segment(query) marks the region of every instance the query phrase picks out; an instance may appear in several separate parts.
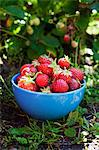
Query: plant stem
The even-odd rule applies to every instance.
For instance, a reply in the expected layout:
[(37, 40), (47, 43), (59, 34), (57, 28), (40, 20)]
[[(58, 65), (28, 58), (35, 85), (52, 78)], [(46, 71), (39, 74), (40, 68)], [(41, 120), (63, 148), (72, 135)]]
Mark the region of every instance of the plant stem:
[[(77, 45), (76, 49), (75, 62), (75, 67), (79, 66), (78, 65), (78, 60), (77, 62), (78, 56), (78, 47)], [(77, 40), (77, 41), (79, 45), (80, 39)]]
[(29, 40), (28, 39), (21, 35), (12, 33), (13, 32), (8, 31), (4, 29), (2, 29), (2, 31), (10, 35), (15, 36), (16, 36), (25, 40)]

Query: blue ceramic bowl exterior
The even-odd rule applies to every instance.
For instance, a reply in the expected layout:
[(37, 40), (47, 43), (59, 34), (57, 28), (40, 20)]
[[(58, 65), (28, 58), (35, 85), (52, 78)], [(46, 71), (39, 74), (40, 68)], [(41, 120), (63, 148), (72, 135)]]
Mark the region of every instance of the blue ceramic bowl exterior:
[(28, 113), (30, 115), (34, 118), (36, 119), (47, 120), (53, 120), (58, 119), (65, 116), (66, 115), (70, 112), (76, 109), (77, 107), (80, 103), (84, 96), (85, 88), (86, 84), (84, 80), (83, 82), (83, 86), (80, 88), (74, 91), (69, 92), (65, 93), (50, 93), (50, 94), (39, 92), (34, 92), (23, 89), (17, 86), (16, 82), (16, 78), (20, 75), (19, 74), (15, 74), (17, 75), (13, 76), (12, 81), (11, 79), (12, 84), (13, 92), (17, 102), (24, 112)]

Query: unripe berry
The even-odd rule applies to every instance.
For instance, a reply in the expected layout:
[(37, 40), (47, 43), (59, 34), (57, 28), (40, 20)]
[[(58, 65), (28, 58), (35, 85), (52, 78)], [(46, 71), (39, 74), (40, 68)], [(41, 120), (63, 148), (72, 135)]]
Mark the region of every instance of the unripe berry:
[(9, 27), (7, 28), (11, 27), (11, 26), (13, 22), (11, 18), (8, 18), (6, 21), (6, 27)]
[(68, 43), (70, 40), (70, 36), (67, 34), (65, 34), (64, 37), (64, 42)]
[(40, 23), (40, 19), (36, 17), (37, 18), (35, 18), (31, 20), (30, 21), (29, 23), (31, 24), (29, 25), (33, 25), (38, 26)]
[(75, 48), (78, 46), (78, 42), (74, 41), (72, 41), (71, 44), (72, 47)]
[(56, 28), (61, 29), (65, 27), (65, 24), (63, 22), (59, 22), (56, 24)]
[(31, 35), (32, 35), (34, 31), (30, 25), (28, 25), (27, 28), (27, 33)]

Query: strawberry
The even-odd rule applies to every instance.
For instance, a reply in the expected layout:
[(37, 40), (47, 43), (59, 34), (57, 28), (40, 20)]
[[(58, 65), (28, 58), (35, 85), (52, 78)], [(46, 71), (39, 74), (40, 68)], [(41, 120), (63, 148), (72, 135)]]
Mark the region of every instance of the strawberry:
[(25, 65), (21, 67), (20, 72), (22, 76), (27, 75), (33, 76), (37, 71), (37, 70), (34, 66), (33, 64), (25, 64)]
[(67, 83), (65, 83), (67, 82), (62, 79), (57, 79), (59, 80), (54, 81), (51, 86), (52, 92), (59, 93), (67, 92), (69, 89), (69, 87)]
[(75, 90), (79, 88), (80, 88), (80, 82), (79, 82), (76, 80), (72, 78), (70, 84), (69, 82), (69, 87), (71, 91)]
[(68, 43), (70, 40), (70, 36), (67, 34), (65, 34), (64, 37), (64, 42)]
[(38, 91), (36, 90), (38, 89), (36, 84), (33, 80), (32, 82), (32, 78), (24, 77), (22, 77), (18, 82), (18, 86), (24, 89), (26, 89), (32, 91)]
[(67, 68), (67, 70), (70, 66), (70, 62), (68, 56), (66, 56), (64, 57), (59, 59), (58, 62), (58, 66), (59, 64), (61, 68)]
[(44, 74), (38, 74), (36, 78), (36, 84), (40, 87), (46, 87), (48, 85), (49, 79), (48, 75)]
[(62, 79), (66, 81), (68, 83), (72, 82), (71, 81), (72, 76), (71, 78), (72, 75), (71, 72), (65, 69), (66, 70), (64, 70), (58, 75), (58, 79)]
[(48, 63), (46, 64), (51, 64), (51, 63), (53, 59), (48, 57), (49, 56), (43, 55), (42, 55), (38, 58), (38, 62), (42, 64)]
[(48, 64), (44, 63), (46, 64), (41, 64), (38, 66), (37, 67), (38, 71), (48, 75), (51, 76), (53, 71), (53, 68), (50, 67), (49, 64)]
[(28, 67), (23, 68), (25, 69), (21, 69), (20, 74), (21, 72), (21, 76), (24, 76), (29, 74), (30, 72), (30, 68)]
[(56, 60), (56, 58), (50, 65), (51, 68), (52, 66), (53, 70), (52, 79), (54, 80), (58, 79), (59, 74), (63, 71), (62, 70), (58, 64), (57, 66)]
[(16, 80), (18, 82), (22, 77), (22, 75), (19, 75)]
[(18, 84), (18, 86), (24, 89), (26, 89), (32, 91), (37, 91), (37, 87), (35, 83), (27, 83), (27, 84), (22, 81), (19, 81)]
[(36, 73), (37, 71), (37, 70), (32, 64), (30, 67), (30, 72), (32, 73)]
[(73, 78), (78, 79), (80, 81), (82, 81), (84, 78), (84, 72), (79, 69), (75, 68), (71, 68), (70, 70), (72, 74)]
[(26, 64), (22, 66), (20, 70), (21, 73), (22, 71), (22, 70), (26, 68), (31, 66), (31, 64)]

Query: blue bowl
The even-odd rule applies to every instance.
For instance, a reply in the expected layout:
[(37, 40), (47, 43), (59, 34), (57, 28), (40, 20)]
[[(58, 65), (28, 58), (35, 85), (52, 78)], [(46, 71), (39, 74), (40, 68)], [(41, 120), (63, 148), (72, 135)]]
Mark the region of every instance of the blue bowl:
[(80, 103), (84, 96), (85, 89), (86, 83), (84, 79), (82, 87), (74, 91), (72, 91), (65, 93), (50, 93), (50, 94), (39, 92), (34, 92), (23, 89), (19, 87), (18, 86), (16, 83), (16, 79), (19, 75), (20, 74), (15, 74), (17, 75), (14, 75), (11, 81), (12, 83), (13, 92), (17, 102), (24, 112), (25, 112), (32, 116), (33, 118), (43, 120), (52, 120), (59, 119), (63, 117), (69, 113), (70, 112), (76, 109), (77, 107)]

